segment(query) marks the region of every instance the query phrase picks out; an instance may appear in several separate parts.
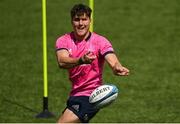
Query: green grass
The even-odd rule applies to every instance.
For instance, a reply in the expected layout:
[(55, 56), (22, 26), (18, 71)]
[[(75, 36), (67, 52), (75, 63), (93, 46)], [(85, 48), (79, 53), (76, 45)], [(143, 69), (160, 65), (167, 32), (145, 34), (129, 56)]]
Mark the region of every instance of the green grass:
[[(101, 110), (90, 122), (176, 122), (180, 122), (180, 83), (179, 79), (180, 73), (180, 27), (180, 15), (179, 0), (112, 0), (95, 0), (94, 27), (94, 31), (105, 36), (111, 40), (117, 55), (120, 59), (122, 64), (128, 67), (131, 71), (130, 77), (115, 77), (109, 67), (106, 64), (104, 72), (104, 81), (117, 85), (120, 90), (120, 94), (117, 100), (110, 106)], [(88, 4), (88, 0), (64, 0), (66, 1), (59, 0), (47, 1), (47, 5), (48, 61), (49, 99), (49, 108), (56, 116), (55, 118), (45, 119), (36, 119), (35, 115), (42, 111), (43, 83), (42, 46), (41, 5), (41, 1), (20, 0), (16, 1), (12, 0), (1, 0), (0, 3), (0, 76), (0, 122), (56, 122), (59, 116), (64, 109), (66, 100), (70, 89), (70, 83), (68, 79), (67, 72), (58, 68), (55, 56), (54, 46), (57, 38), (64, 33), (71, 31), (70, 17), (69, 12), (74, 3), (84, 3)]]

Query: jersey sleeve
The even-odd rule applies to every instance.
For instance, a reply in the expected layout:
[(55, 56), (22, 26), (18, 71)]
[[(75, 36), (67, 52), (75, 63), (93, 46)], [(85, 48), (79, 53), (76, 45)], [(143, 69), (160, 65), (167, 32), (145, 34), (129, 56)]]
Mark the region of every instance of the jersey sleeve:
[(63, 49), (67, 49), (68, 51), (68, 45), (67, 38), (65, 36), (61, 36), (61, 37), (57, 39), (55, 46), (56, 51)]
[(100, 47), (100, 53), (103, 57), (104, 56), (109, 53), (114, 53), (114, 50), (111, 43), (109, 43), (111, 42), (106, 39), (107, 38), (101, 37), (100, 44), (99, 43)]

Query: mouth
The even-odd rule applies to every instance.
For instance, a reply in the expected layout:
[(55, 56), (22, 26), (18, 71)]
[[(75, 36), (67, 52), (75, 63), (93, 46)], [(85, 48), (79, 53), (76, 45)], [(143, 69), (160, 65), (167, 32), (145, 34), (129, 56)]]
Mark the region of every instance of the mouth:
[(86, 28), (84, 27), (79, 27), (77, 29), (80, 31), (82, 31)]

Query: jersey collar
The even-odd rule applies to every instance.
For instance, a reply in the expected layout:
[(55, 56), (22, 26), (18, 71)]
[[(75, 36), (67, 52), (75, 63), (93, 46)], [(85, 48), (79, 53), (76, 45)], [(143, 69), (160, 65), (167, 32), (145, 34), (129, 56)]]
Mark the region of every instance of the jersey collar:
[[(71, 36), (70, 34), (71, 38), (75, 41), (78, 41), (75, 39), (74, 32), (71, 32)], [(88, 36), (85, 40), (86, 41), (88, 41), (90, 38), (92, 34), (91, 31)]]

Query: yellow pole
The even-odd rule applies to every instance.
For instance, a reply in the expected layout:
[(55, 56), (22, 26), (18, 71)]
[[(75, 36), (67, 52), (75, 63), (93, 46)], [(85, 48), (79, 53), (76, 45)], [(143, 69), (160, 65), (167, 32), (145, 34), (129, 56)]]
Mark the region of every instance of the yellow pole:
[(46, 0), (42, 0), (42, 23), (43, 39), (43, 72), (44, 90), (43, 105), (43, 111), (37, 115), (35, 116), (38, 118), (45, 118), (54, 117), (54, 114), (50, 112), (49, 113), (48, 106), (48, 80), (47, 76), (48, 78), (47, 73), (47, 36), (46, 21)]
[(94, 0), (89, 0), (89, 5), (92, 10), (91, 19), (90, 31), (93, 32), (94, 18)]
[(42, 26), (43, 30), (42, 28), (43, 32), (43, 71), (44, 85), (44, 97), (47, 97), (48, 95), (48, 84), (47, 69), (47, 35), (46, 20), (46, 0), (42, 0)]

